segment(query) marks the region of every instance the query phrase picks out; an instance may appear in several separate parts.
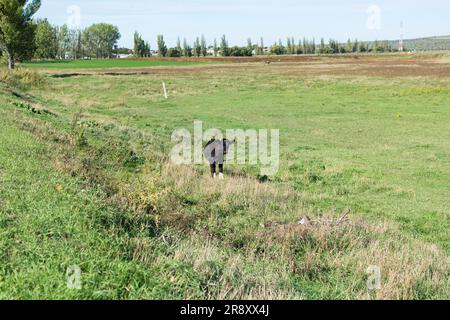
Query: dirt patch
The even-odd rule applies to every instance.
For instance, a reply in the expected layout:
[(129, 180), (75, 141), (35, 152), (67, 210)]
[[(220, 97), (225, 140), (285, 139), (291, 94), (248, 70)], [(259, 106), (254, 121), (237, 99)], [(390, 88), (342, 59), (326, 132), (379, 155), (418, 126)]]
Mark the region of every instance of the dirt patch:
[(272, 57), (206, 58), (193, 58), (163, 59), (167, 60), (188, 61), (213, 61), (222, 63), (178, 67), (174, 66), (163, 67), (120, 68), (98, 69), (68, 70), (58, 70), (46, 71), (54, 77), (66, 77), (99, 74), (112, 76), (117, 75), (173, 74), (194, 74), (216, 72), (222, 72), (271, 73), (313, 75), (349, 76), (392, 77), (416, 77), (421, 76), (450, 77), (450, 61), (446, 62), (439, 58), (403, 56), (399, 55), (367, 56), (344, 56), (300, 56)]

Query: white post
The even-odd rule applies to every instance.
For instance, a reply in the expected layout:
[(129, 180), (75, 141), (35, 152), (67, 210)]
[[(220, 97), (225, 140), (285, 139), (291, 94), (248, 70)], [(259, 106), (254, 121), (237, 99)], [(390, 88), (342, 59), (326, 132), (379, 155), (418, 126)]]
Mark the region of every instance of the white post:
[(163, 87), (164, 95), (165, 99), (168, 99), (168, 96), (165, 82), (162, 83)]

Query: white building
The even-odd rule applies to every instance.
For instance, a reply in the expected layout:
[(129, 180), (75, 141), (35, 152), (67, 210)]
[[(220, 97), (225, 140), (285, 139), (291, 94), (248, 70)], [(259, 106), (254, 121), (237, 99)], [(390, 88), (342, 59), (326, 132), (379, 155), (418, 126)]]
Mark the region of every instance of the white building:
[(113, 57), (119, 59), (125, 59), (129, 58), (133, 56), (133, 54), (114, 54)]

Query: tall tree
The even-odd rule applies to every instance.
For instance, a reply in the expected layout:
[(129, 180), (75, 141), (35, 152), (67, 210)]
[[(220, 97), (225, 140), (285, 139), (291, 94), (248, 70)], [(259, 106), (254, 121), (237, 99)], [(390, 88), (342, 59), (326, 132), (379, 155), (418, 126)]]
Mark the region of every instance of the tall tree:
[(202, 35), (201, 40), (201, 53), (203, 57), (206, 57), (208, 53), (207, 43), (204, 35)]
[(264, 45), (264, 41), (263, 37), (261, 37), (260, 42), (260, 46), (259, 53), (260, 55), (264, 55), (265, 46)]
[(8, 61), (8, 67), (10, 70), (14, 68), (16, 61), (28, 59), (32, 57), (35, 49), (35, 40), (36, 24), (34, 24), (32, 20), (33, 16), (39, 9), (41, 4), (41, 0), (34, 0), (30, 1), (26, 0), (0, 0), (0, 50), (6, 54)]
[(192, 49), (189, 45), (186, 39), (187, 38), (184, 38), (183, 43), (183, 55), (186, 57), (191, 57), (192, 55)]
[(287, 53), (289, 54), (293, 54), (292, 46), (291, 42), (291, 38), (288, 37), (287, 40)]
[(82, 43), (82, 32), (81, 30), (77, 30), (76, 33), (76, 39), (75, 54), (75, 58), (78, 59), (83, 57), (84, 55), (84, 49)]
[(214, 39), (213, 52), (214, 50), (214, 56), (217, 57), (219, 50), (217, 42), (217, 39)]
[(58, 53), (58, 44), (57, 33), (56, 28), (49, 23), (47, 19), (45, 19), (36, 21), (37, 27), (35, 37), (35, 42), (36, 50), (34, 56), (39, 59), (55, 59)]
[(323, 39), (322, 37), (320, 42), (319, 49), (319, 54), (324, 54), (326, 49), (324, 37)]
[(179, 53), (182, 54), (183, 52), (182, 46), (181, 45), (181, 41), (179, 37), (177, 39), (177, 44), (176, 48)]
[(140, 57), (148, 57), (151, 55), (150, 51), (150, 47), (149, 43), (144, 41), (139, 33), (136, 31), (134, 34), (134, 47), (133, 51), (135, 56)]
[(157, 38), (157, 43), (159, 56), (164, 57), (168, 56), (167, 55), (168, 50), (166, 45), (165, 42), (163, 35), (158, 35)]
[(112, 57), (113, 51), (117, 43), (121, 36), (117, 27), (113, 25), (104, 23), (100, 23), (98, 24), (94, 24), (88, 28), (83, 32), (83, 38), (86, 49), (89, 55), (98, 58), (108, 58)]
[(367, 45), (363, 42), (360, 42), (358, 48), (358, 52), (359, 52), (363, 53), (368, 51)]
[(200, 57), (202, 49), (201, 46), (200, 39), (201, 38), (197, 37), (194, 43), (194, 56), (196, 57)]
[(354, 39), (356, 40), (353, 42), (352, 52), (358, 52), (359, 44), (359, 43), (358, 39)]
[(298, 41), (296, 53), (299, 54), (304, 54), (303, 46), (302, 45), (302, 41), (300, 38)]
[(71, 58), (76, 59), (80, 58), (82, 54), (81, 51), (82, 51), (81, 47), (81, 31), (77, 29), (73, 29), (69, 30), (69, 36), (70, 42), (69, 49)]
[(229, 56), (230, 54), (230, 53), (227, 40), (225, 35), (223, 35), (221, 41), (220, 51), (222, 56)]
[(139, 34), (136, 30), (133, 37), (134, 43), (133, 48), (133, 52), (135, 56), (140, 57), (142, 56), (143, 42), (144, 42), (140, 34)]
[(151, 55), (151, 48), (149, 42), (145, 42), (144, 49), (144, 57), (151, 57), (152, 53)]
[(69, 27), (65, 24), (63, 25), (57, 29), (58, 52), (58, 57), (61, 59), (65, 59), (67, 54), (70, 49), (70, 32)]
[(252, 51), (254, 48), (252, 41), (251, 37), (250, 39), (249, 37), (247, 40), (247, 49)]
[(345, 49), (347, 53), (348, 52), (353, 52), (354, 45), (353, 44), (352, 40), (349, 38), (347, 41), (347, 45)]
[(279, 39), (277, 47), (273, 48), (271, 48), (271, 51), (275, 51), (277, 55), (282, 55), (286, 54), (286, 47), (284, 45), (282, 40), (280, 39)]

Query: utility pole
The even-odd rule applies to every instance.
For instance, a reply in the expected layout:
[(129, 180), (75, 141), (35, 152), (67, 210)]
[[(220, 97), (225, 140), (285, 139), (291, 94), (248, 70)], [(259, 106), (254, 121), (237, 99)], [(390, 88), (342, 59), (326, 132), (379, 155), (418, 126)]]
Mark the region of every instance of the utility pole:
[(404, 25), (402, 20), (400, 23), (400, 35), (399, 48), (399, 52), (403, 52), (404, 50)]

